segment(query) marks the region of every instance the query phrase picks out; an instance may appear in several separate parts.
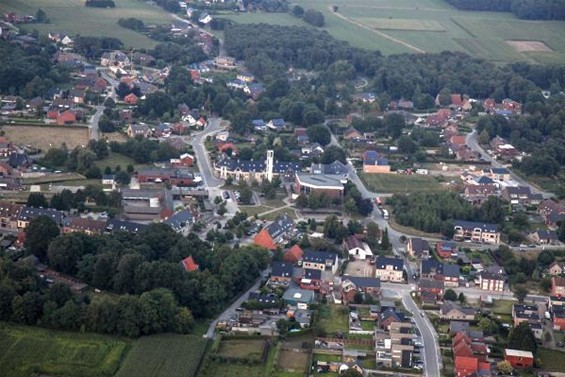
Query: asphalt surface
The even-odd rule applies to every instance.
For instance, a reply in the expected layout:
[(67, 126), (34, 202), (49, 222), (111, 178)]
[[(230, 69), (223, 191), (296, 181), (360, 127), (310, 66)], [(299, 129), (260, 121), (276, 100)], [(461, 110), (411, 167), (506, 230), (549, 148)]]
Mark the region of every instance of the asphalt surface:
[(213, 173), (213, 168), (207, 151), (205, 145), (206, 138), (215, 134), (223, 129), (220, 118), (210, 118), (208, 121), (208, 125), (204, 131), (193, 135), (191, 141), (202, 179), (205, 187), (212, 189), (220, 187), (224, 182), (220, 179), (216, 178)]

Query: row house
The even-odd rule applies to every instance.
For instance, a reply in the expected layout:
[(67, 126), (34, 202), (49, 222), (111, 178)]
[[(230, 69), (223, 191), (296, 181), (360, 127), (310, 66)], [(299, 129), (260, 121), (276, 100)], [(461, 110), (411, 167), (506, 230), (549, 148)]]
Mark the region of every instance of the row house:
[(5, 229), (14, 230), (18, 230), (18, 218), (21, 211), (24, 206), (8, 202), (0, 202), (0, 228)]
[(107, 223), (106, 221), (95, 220), (90, 218), (73, 217), (69, 219), (65, 219), (63, 226), (63, 233), (66, 234), (76, 232), (84, 233), (88, 235), (99, 235), (105, 233), (106, 229)]
[(339, 268), (339, 261), (338, 256), (336, 253), (320, 251), (309, 251), (304, 252), (304, 258), (302, 262), (302, 267), (306, 269), (313, 269), (323, 271), (327, 269), (332, 271), (334, 275), (337, 271), (338, 266)]
[(360, 292), (364, 296), (370, 296), (378, 300), (381, 294), (381, 284), (379, 278), (363, 277), (343, 276), (340, 286), (342, 301), (346, 305), (353, 302), (356, 294)]
[(144, 170), (140, 170), (138, 173), (138, 179), (139, 183), (169, 183), (174, 186), (178, 186), (181, 187), (186, 186), (190, 186), (194, 184), (194, 177), (193, 173), (187, 170), (179, 169), (148, 169)]
[(551, 290), (551, 294), (555, 296), (560, 296), (565, 297), (565, 277), (555, 276), (554, 275), (551, 279), (551, 285), (552, 283)]
[(454, 241), (468, 241), (480, 243), (496, 244), (500, 244), (500, 236), (499, 225), (495, 224), (483, 223), (466, 221), (456, 220), (454, 223)]
[(498, 191), (497, 185), (493, 184), (480, 185), (472, 184), (466, 184), (464, 190), (463, 197), (468, 201), (474, 204), (482, 204), (488, 197), (497, 195)]
[(537, 305), (532, 305), (514, 304), (512, 307), (512, 317), (514, 326), (518, 326), (522, 322), (539, 322), (540, 320), (539, 309)]
[(492, 272), (487, 270), (485, 270), (479, 273), (479, 288), (483, 290), (500, 292), (504, 291), (504, 286), (506, 279), (506, 275), (501, 273)]
[(481, 339), (475, 339), (470, 336), (469, 335), (468, 329), (455, 333), (452, 339), (452, 347), (454, 359), (454, 369), (456, 377), (465, 377), (481, 375), (490, 375), (491, 371), (490, 363), (487, 360), (488, 349)]
[(454, 302), (446, 301), (440, 308), (439, 315), (441, 319), (447, 320), (470, 321), (474, 321), (477, 313), (475, 309), (468, 307), (463, 307)]
[(417, 258), (425, 258), (429, 257), (429, 244), (427, 240), (420, 238), (409, 238), (407, 245), (407, 251), (410, 256)]
[(437, 301), (441, 300), (444, 294), (445, 290), (445, 284), (443, 280), (439, 280), (431, 279), (421, 278), (418, 283), (417, 290), (422, 302), (435, 304)]
[(17, 228), (20, 230), (25, 230), (29, 224), (31, 220), (32, 220), (38, 217), (43, 216), (50, 218), (59, 226), (61, 226), (66, 215), (62, 212), (54, 209), (48, 208), (37, 208), (24, 206), (19, 213), (17, 219)]

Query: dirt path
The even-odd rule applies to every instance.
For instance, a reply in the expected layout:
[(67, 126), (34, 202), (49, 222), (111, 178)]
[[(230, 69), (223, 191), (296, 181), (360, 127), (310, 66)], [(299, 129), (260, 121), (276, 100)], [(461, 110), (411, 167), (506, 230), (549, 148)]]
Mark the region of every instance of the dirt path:
[(410, 44), (406, 42), (393, 37), (385, 33), (375, 29), (369, 27), (359, 22), (345, 16), (337, 12), (333, 12), (330, 5), (329, 9), (331, 13), (344, 20), (364, 29), (365, 29), (394, 42), (402, 45), (406, 47), (419, 53), (425, 53), (425, 51)]

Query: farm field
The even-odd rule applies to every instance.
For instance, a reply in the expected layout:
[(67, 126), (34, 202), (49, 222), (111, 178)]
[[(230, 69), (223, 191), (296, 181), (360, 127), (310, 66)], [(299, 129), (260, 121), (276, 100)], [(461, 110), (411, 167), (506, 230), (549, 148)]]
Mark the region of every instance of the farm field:
[(280, 352), (279, 357), (277, 364), (277, 368), (293, 373), (297, 373), (302, 376), (303, 376), (306, 370), (308, 362), (310, 355), (308, 352), (296, 352), (284, 350)]
[(207, 340), (199, 336), (191, 335), (162, 334), (153, 336), (143, 337), (133, 343), (133, 346), (125, 358), (121, 367), (115, 377), (127, 377), (131, 376), (142, 377), (193, 377), (196, 373), (206, 348)]
[(89, 140), (89, 132), (88, 128), (65, 128), (64, 126), (50, 127), (22, 126), (8, 126), (4, 125), (1, 129), (5, 132), (5, 136), (12, 142), (18, 145), (30, 145), (39, 148), (43, 150), (47, 150), (52, 147), (60, 147), (64, 141), (68, 148), (72, 149), (78, 146), (86, 145)]
[(263, 351), (264, 339), (231, 339), (229, 340), (222, 340), (222, 341), (218, 350), (218, 355), (227, 357), (236, 358), (248, 358), (260, 360)]
[[(348, 41), (355, 47), (380, 50), (385, 55), (400, 53), (429, 52), (440, 52), (446, 50), (466, 52), (474, 56), (501, 63), (520, 61), (527, 61), (533, 63), (557, 63), (565, 60), (565, 21), (531, 21), (519, 20), (509, 13), (459, 11), (442, 0), (356, 0), (342, 4), (329, 0), (296, 0), (293, 4), (299, 5), (306, 9), (313, 8), (323, 13), (326, 21), (325, 30), (336, 38)], [(284, 25), (308, 25), (289, 14), (267, 14), (258, 12), (246, 14), (233, 14), (224, 16), (239, 23), (258, 23), (263, 22)], [(338, 5), (338, 12), (333, 12), (329, 9), (334, 5)]]
[(78, 377), (93, 377), (114, 375), (127, 349), (129, 341), (107, 336), (54, 331), (31, 327), (13, 325), (0, 322), (0, 370), (3, 377), (27, 377), (35, 373), (50, 375), (64, 375)]
[(435, 192), (439, 190), (445, 190), (445, 187), (440, 184), (435, 177), (426, 175), (409, 175), (387, 174), (370, 174), (358, 173), (361, 179), (370, 191), (381, 193), (408, 193), (413, 191), (424, 192)]
[(116, 37), (120, 39), (126, 47), (143, 48), (151, 48), (155, 46), (156, 42), (141, 34), (121, 27), (116, 22), (121, 18), (135, 17), (142, 20), (147, 24), (160, 24), (170, 22), (171, 18), (169, 14), (160, 8), (150, 5), (143, 1), (137, 0), (115, 0), (116, 7), (113, 9), (91, 8), (84, 7), (84, 0), (3, 0), (0, 4), (0, 12), (12, 11), (22, 14), (34, 15), (38, 8), (43, 9), (50, 20), (50, 24), (34, 24), (23, 27), (31, 31), (35, 29), (44, 34), (53, 31), (67, 33), (71, 36), (79, 34), (85, 36), (97, 36)]

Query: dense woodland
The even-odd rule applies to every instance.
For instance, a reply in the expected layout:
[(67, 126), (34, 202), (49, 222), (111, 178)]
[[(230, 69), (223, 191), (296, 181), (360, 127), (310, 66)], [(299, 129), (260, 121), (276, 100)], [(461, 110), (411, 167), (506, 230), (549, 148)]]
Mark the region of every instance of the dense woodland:
[(565, 20), (565, 3), (561, 0), (446, 0), (446, 2), (461, 10), (486, 11), (507, 12), (511, 12), (517, 17), (521, 19), (536, 20)]
[(453, 236), (453, 220), (458, 220), (477, 221), (489, 223), (503, 223), (507, 207), (498, 197), (489, 197), (479, 208), (472, 205), (456, 193), (448, 192), (439, 192), (437, 193), (416, 193), (409, 195), (401, 194), (397, 194), (387, 200), (387, 204), (391, 205), (395, 221), (402, 225), (412, 227), (429, 233), (440, 232), (449, 237)]
[[(88, 331), (133, 336), (162, 332), (189, 332), (193, 325), (193, 316), (197, 318), (209, 317), (218, 312), (229, 299), (246, 288), (266, 266), (268, 255), (264, 249), (251, 246), (234, 249), (226, 246), (217, 246), (213, 248), (194, 234), (184, 238), (163, 224), (154, 224), (138, 235), (123, 233), (99, 236), (90, 236), (78, 233), (60, 235), (58, 227), (48, 217), (40, 217), (30, 222), (26, 247), (28, 251), (48, 263), (49, 267), (68, 276), (74, 276), (94, 287), (119, 294), (113, 297), (92, 295), (73, 296), (64, 284), (55, 284), (48, 287), (35, 270), (21, 262), (16, 263), (6, 258), (0, 260), (0, 319), (72, 330), (84, 329)], [(179, 262), (190, 254), (200, 266), (199, 271), (186, 273)]]

